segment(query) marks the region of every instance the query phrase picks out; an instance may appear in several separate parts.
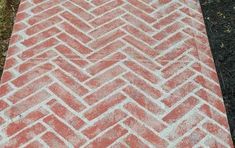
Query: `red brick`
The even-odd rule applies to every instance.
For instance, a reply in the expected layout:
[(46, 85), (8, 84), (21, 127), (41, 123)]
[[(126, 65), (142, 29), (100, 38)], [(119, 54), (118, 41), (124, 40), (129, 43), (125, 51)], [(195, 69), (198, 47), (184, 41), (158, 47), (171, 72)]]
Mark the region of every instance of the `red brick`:
[(31, 81), (32, 81), (36, 78), (39, 77), (44, 74), (52, 70), (54, 67), (53, 65), (49, 64), (46, 63), (46, 64), (39, 66), (26, 73), (21, 75), (21, 76), (11, 82), (17, 87), (20, 87), (24, 85), (25, 85)]
[(207, 122), (202, 125), (205, 130), (206, 130), (213, 135), (218, 138), (222, 141), (226, 143), (232, 147), (233, 147), (233, 143), (231, 137), (229, 133), (229, 131), (226, 131), (217, 125), (213, 123)]
[(137, 148), (147, 148), (149, 147), (145, 144), (138, 138), (134, 135), (130, 134), (132, 135), (127, 136), (125, 139), (126, 144), (131, 147), (134, 148), (134, 147)]
[(194, 146), (204, 138), (206, 134), (204, 133), (206, 132), (204, 132), (198, 128), (196, 129), (188, 136), (183, 139), (181, 139), (183, 140), (179, 142), (176, 147), (178, 148), (187, 147), (192, 147)]
[(62, 8), (58, 7), (54, 7), (52, 8), (47, 10), (37, 15), (35, 15), (28, 20), (28, 23), (31, 25), (33, 25), (41, 21), (42, 20), (43, 20), (52, 16), (60, 12), (61, 10), (62, 12)]
[[(67, 2), (62, 5), (69, 9), (74, 13), (76, 14), (85, 20), (88, 21), (94, 18), (93, 16), (86, 11), (70, 2)], [(80, 4), (79, 6), (81, 6)]]
[(170, 0), (159, 0), (151, 5), (153, 6), (151, 7), (158, 8), (167, 4), (172, 1)]
[(11, 138), (8, 142), (4, 144), (4, 147), (18, 147), (32, 139), (36, 136), (44, 131), (45, 131), (45, 127), (42, 124), (38, 123), (37, 124), (24, 130), (15, 136)]
[(113, 67), (107, 71), (104, 72), (88, 81), (86, 84), (88, 86), (93, 89), (94, 89), (100, 86), (116, 77), (120, 75), (124, 72), (125, 72), (125, 69), (120, 66), (115, 66)]
[(127, 87), (122, 90), (135, 101), (140, 105), (148, 110), (154, 114), (161, 114), (163, 113), (163, 109), (159, 106), (144, 95), (139, 91), (133, 87), (131, 86)]
[(87, 147), (106, 147), (113, 143), (115, 141), (119, 138), (127, 133), (128, 131), (119, 125), (117, 125), (105, 133), (100, 137), (99, 137), (89, 144)]
[(132, 103), (129, 103), (124, 105), (125, 109), (127, 109), (133, 116), (141, 121), (145, 124), (154, 129), (155, 131), (160, 132), (165, 128), (166, 128), (166, 125), (165, 124), (154, 117), (149, 113), (142, 109), (136, 105)]
[(2, 75), (1, 80), (2, 80), (1, 83), (4, 83), (9, 81), (13, 79), (14, 78), (14, 74), (13, 76), (12, 73), (9, 71), (5, 70)]
[(173, 77), (165, 83), (163, 87), (164, 87), (165, 90), (169, 91), (173, 89), (184, 82), (188, 79), (194, 75), (194, 72), (190, 71), (192, 70), (187, 69), (177, 75)]
[(10, 97), (9, 96), (8, 100), (15, 104), (16, 103), (21, 100), (25, 99), (26, 98), (30, 95), (32, 94), (43, 87), (47, 86), (48, 85), (52, 82), (51, 78), (48, 77), (48, 76), (44, 76), (30, 83), (23, 87), (22, 87), (17, 91)]
[(38, 4), (44, 2), (43, 0), (32, 0), (33, 3)]
[(13, 118), (17, 116), (20, 116), (22, 113), (35, 106), (46, 100), (51, 95), (47, 92), (42, 90), (42, 91), (39, 92), (28, 98), (27, 99), (20, 102), (16, 104), (11, 106), (8, 110), (5, 111), (5, 113), (8, 117)]
[(15, 20), (16, 24), (17, 22), (21, 22), (22, 21), (30, 16), (27, 12), (22, 12), (18, 11), (20, 12), (16, 14), (16, 18)]
[(1, 125), (5, 123), (5, 119), (2, 118), (4, 117), (0, 117), (0, 125)]
[(189, 94), (197, 87), (194, 83), (190, 82), (183, 85), (183, 86), (178, 88), (167, 97), (161, 100), (163, 103), (169, 107), (173, 106), (176, 103), (182, 99), (187, 95)]
[(196, 71), (200, 72), (204, 72), (202, 73), (207, 77), (208, 77), (213, 80), (217, 83), (218, 81), (218, 79), (216, 71), (213, 71), (208, 68), (207, 68), (201, 64), (196, 63), (192, 65), (192, 69), (193, 67)]
[(127, 1), (136, 7), (146, 12), (147, 13), (151, 13), (155, 10), (153, 8), (148, 5), (147, 5), (144, 3), (138, 0), (129, 0)]
[(15, 45), (11, 46), (8, 48), (7, 56), (8, 56), (6, 60), (10, 59), (10, 57), (20, 52), (19, 49), (19, 47)]
[(160, 147), (167, 147), (168, 143), (168, 142), (152, 132), (152, 131), (138, 122), (134, 119), (130, 117), (131, 118), (128, 118), (125, 122), (125, 124), (131, 128), (133, 130), (138, 133), (138, 134), (149, 142)]
[[(19, 58), (23, 59), (21, 60), (26, 60), (32, 57), (37, 54), (38, 54), (48, 48), (50, 48), (58, 43), (58, 40), (57, 40), (53, 38), (49, 39), (33, 47), (28, 49), (29, 50), (26, 50), (19, 55)], [(48, 56), (43, 56), (40, 58), (45, 58)], [(39, 59), (38, 57), (35, 59)]]
[(114, 10), (110, 12), (108, 12), (103, 15), (102, 16), (95, 19), (91, 22), (91, 24), (93, 27), (97, 27), (104, 24), (109, 21), (111, 21), (111, 20), (116, 18), (124, 13), (124, 12), (126, 12), (121, 9), (118, 9)]
[(77, 131), (79, 129), (85, 124), (83, 120), (78, 117), (74, 114), (61, 104), (55, 100), (53, 100), (48, 103), (48, 104), (53, 112), (59, 117), (63, 119), (65, 121), (70, 125), (74, 127)]
[(139, 52), (130, 47), (128, 47), (124, 49), (124, 52), (139, 63), (148, 69), (155, 71), (153, 70), (159, 70), (161, 68), (158, 64), (154, 63), (154, 62), (143, 55)]
[[(153, 15), (155, 19), (160, 19), (165, 16), (167, 15), (165, 14), (169, 14), (174, 11), (182, 5), (176, 2), (172, 2), (174, 3), (170, 3), (170, 4), (155, 12), (154, 13)], [(169, 0), (159, 0), (162, 2), (157, 2), (152, 5), (152, 6), (157, 8), (160, 6), (158, 5), (163, 5), (168, 3), (169, 2), (171, 1)]]
[(99, 39), (95, 40), (90, 44), (89, 45), (91, 48), (96, 49), (100, 48), (106, 45), (110, 42), (116, 40), (116, 39), (121, 37), (122, 36), (126, 34), (124, 32), (120, 30), (116, 30), (116, 31), (110, 33), (106, 35), (101, 37), (102, 38), (97, 38)]
[(92, 120), (99, 116), (111, 108), (117, 105), (126, 99), (126, 97), (124, 95), (120, 94), (115, 94), (117, 95), (112, 95), (112, 96), (105, 100), (104, 100), (96, 105), (94, 106), (90, 109), (84, 113), (84, 115), (88, 120)]
[(12, 58), (10, 58), (6, 59), (4, 69), (6, 69), (6, 70), (11, 68), (16, 65), (17, 61), (13, 56)]
[(43, 120), (46, 124), (47, 124), (61, 136), (75, 147), (82, 146), (86, 141), (85, 139), (79, 136), (70, 128), (55, 117), (52, 115), (50, 116), (49, 116)]
[(227, 112), (225, 110), (225, 109), (224, 105), (221, 98), (220, 98), (213, 96), (206, 91), (207, 90), (201, 89), (200, 90), (196, 92), (196, 95), (200, 96), (199, 97), (207, 102), (211, 105), (216, 108), (223, 113)]
[(190, 97), (188, 98), (182, 103), (172, 110), (170, 111), (172, 112), (170, 112), (163, 117), (163, 121), (167, 122), (167, 123), (171, 124), (175, 122), (181, 118), (188, 112), (198, 104), (198, 100), (197, 99), (193, 97)]
[(67, 147), (64, 142), (53, 133), (52, 132), (48, 132), (46, 133), (41, 137), (44, 142), (50, 147), (56, 147), (65, 148)]
[(144, 53), (149, 56), (153, 57), (157, 56), (157, 51), (153, 49), (147, 45), (146, 45), (143, 43), (137, 40), (131, 36), (130, 35), (126, 35), (128, 36), (124, 37), (124, 40), (138, 49), (143, 53)]
[(164, 52), (170, 48), (171, 47), (180, 42), (186, 38), (186, 34), (185, 36), (184, 34), (179, 32), (180, 33), (177, 33), (172, 36), (160, 44), (155, 47), (154, 49), (158, 51), (159, 55), (160, 54)]
[(110, 0), (94, 0), (90, 1), (95, 5), (98, 6), (103, 4), (109, 1)]
[(113, 0), (115, 1), (111, 1), (105, 4), (106, 5), (102, 5), (102, 6), (97, 8), (92, 11), (92, 13), (96, 15), (100, 15), (106, 13), (106, 12), (115, 8), (123, 4), (123, 1), (121, 0)]
[(113, 53), (117, 50), (123, 47), (124, 45), (124, 43), (120, 41), (114, 41), (114, 42), (109, 44), (103, 48), (100, 48), (102, 49), (96, 51), (86, 58), (88, 59), (92, 62), (94, 62), (98, 61), (103, 58)]
[(8, 94), (8, 93), (12, 91), (12, 87), (11, 87), (7, 84), (3, 84), (5, 85), (0, 85), (0, 97), (2, 97)]
[(87, 31), (91, 30), (90, 24), (89, 26), (86, 22), (85, 22), (80, 19), (69, 12), (67, 10), (65, 13), (64, 11), (61, 15), (63, 18), (67, 20), (75, 26), (77, 27), (83, 31), (87, 32)]
[(177, 12), (172, 13), (168, 16), (163, 18), (160, 20), (155, 24), (154, 25), (155, 28), (157, 29), (161, 29), (167, 25), (171, 23), (175, 20), (181, 16), (181, 14), (180, 13), (176, 11)]
[(151, 82), (152, 83), (157, 84), (159, 82), (159, 78), (148, 70), (135, 63), (131, 61), (127, 61), (126, 63), (125, 61), (125, 65), (129, 68), (134, 72), (142, 77), (147, 80)]
[(9, 106), (7, 102), (3, 100), (0, 100), (0, 111), (1, 111), (8, 107)]
[(210, 56), (205, 55), (205, 54), (200, 52), (196, 50), (192, 50), (190, 54), (195, 57), (195, 58), (199, 60), (203, 63), (207, 65), (209, 67), (213, 69), (215, 69), (215, 66), (212, 58), (210, 58)]
[(37, 43), (43, 40), (44, 39), (45, 39), (59, 33), (60, 31), (60, 30), (56, 28), (53, 28), (46, 30), (38, 34), (37, 34), (34, 36), (30, 38), (23, 41), (22, 44), (26, 46), (27, 47), (29, 47), (36, 44)]
[(20, 3), (18, 10), (18, 12), (22, 12), (29, 8), (33, 6), (32, 3), (31, 3), (27, 1), (24, 1)]
[(70, 0), (75, 3), (81, 7), (86, 10), (88, 10), (92, 8), (92, 5), (90, 3), (83, 0)]
[(153, 28), (152, 27), (148, 25), (144, 22), (142, 20), (138, 19), (131, 15), (129, 14), (127, 14), (123, 16), (123, 18), (134, 26), (138, 28), (147, 33), (153, 33), (155, 32)]
[(145, 33), (141, 31), (136, 28), (135, 28), (130, 25), (127, 25), (123, 27), (124, 29), (132, 35), (146, 43), (151, 46), (156, 44), (155, 38), (154, 40), (151, 36), (145, 34)]
[(148, 83), (134, 75), (135, 74), (128, 72), (130, 73), (125, 74), (124, 77), (126, 79), (132, 84), (135, 85), (142, 90), (148, 94), (154, 99), (158, 99), (161, 95), (161, 92), (157, 89), (152, 86)]
[(189, 131), (195, 127), (199, 123), (204, 119), (204, 117), (197, 113), (194, 113), (193, 115), (187, 118), (182, 121), (173, 129), (169, 132), (167, 134), (168, 139), (171, 141), (173, 141), (179, 138), (184, 135)]
[(126, 114), (120, 110), (116, 110), (114, 111), (103, 118), (99, 120), (92, 125), (82, 131), (83, 134), (87, 136), (87, 137), (91, 139), (98, 135), (100, 132), (112, 126), (118, 122), (126, 117)]
[(25, 23), (21, 22), (17, 23), (14, 24), (13, 32), (17, 32), (25, 29), (26, 27), (27, 29), (27, 25)]
[(131, 13), (135, 16), (138, 17), (143, 20), (147, 22), (148, 23), (152, 23), (156, 20), (154, 18), (140, 10), (128, 4), (125, 4), (127, 5), (123, 6), (125, 10)]
[(17, 42), (21, 41), (23, 39), (21, 35), (17, 34), (13, 34), (10, 40), (9, 44), (15, 44)]
[[(209, 46), (207, 36), (206, 38), (205, 34), (197, 33), (191, 29), (189, 28), (187, 28), (183, 30), (184, 32), (188, 34), (192, 37), (196, 39), (195, 40), (198, 44), (200, 47), (200, 49), (197, 49), (203, 52), (208, 51), (207, 46)], [(205, 50), (202, 50), (203, 49)]]
[(211, 107), (205, 104), (203, 105), (198, 109), (202, 112), (202, 113), (215, 121), (219, 124), (223, 126), (225, 127), (223, 128), (227, 128), (228, 131), (230, 129), (226, 127), (228, 127), (228, 122), (229, 121), (225, 120), (225, 115), (220, 113)]
[(190, 62), (191, 60), (192, 62), (192, 59), (186, 56), (184, 56), (182, 57), (175, 62), (167, 66), (163, 69), (162, 69), (161, 73), (162, 71), (162, 75), (164, 78), (168, 78), (170, 77), (185, 67), (187, 67), (187, 66)]
[(42, 145), (41, 143), (37, 141), (34, 141), (25, 146), (25, 148), (38, 148), (43, 147), (43, 143)]
[(62, 41), (66, 43), (66, 44), (80, 53), (85, 55), (91, 53), (92, 51), (91, 49), (85, 46), (77, 40), (76, 40), (73, 38), (72, 38), (66, 34), (64, 33), (61, 34), (57, 37)]
[(105, 24), (102, 26), (96, 29), (89, 33), (89, 35), (90, 35), (95, 38), (97, 38), (104, 35), (109, 32), (123, 25), (124, 23), (125, 22), (120, 19), (116, 19), (112, 21), (106, 24)]
[(83, 70), (77, 68), (71, 64), (69, 62), (65, 61), (65, 59), (61, 57), (59, 57), (55, 59), (54, 62), (62, 69), (71, 75), (79, 81), (83, 82), (84, 81), (88, 79), (90, 77), (82, 71)]
[(52, 0), (49, 2), (45, 2), (38, 5), (32, 9), (31, 8), (31, 12), (35, 13), (36, 14), (48, 9), (54, 6), (55, 3), (58, 3), (62, 0)]
[(31, 69), (31, 68), (35, 68), (34, 67), (39, 65), (45, 61), (45, 59), (53, 58), (58, 55), (57, 54), (57, 53), (53, 51), (49, 50), (39, 55), (24, 62), (20, 65), (17, 67), (17, 71), (20, 73), (23, 73)]
[[(61, 29), (62, 27), (64, 31), (71, 35), (75, 38), (82, 42), (82, 43), (86, 43), (90, 41), (92, 39), (84, 33), (78, 30), (74, 27), (68, 23), (65, 22), (59, 25)], [(68, 40), (67, 43), (69, 43)]]
[(221, 96), (221, 91), (219, 85), (220, 84), (213, 83), (206, 79), (202, 76), (197, 76), (195, 79), (195, 81), (201, 85), (205, 88), (209, 90), (218, 96)]
[(211, 139), (210, 137), (207, 141), (206, 139), (205, 145), (209, 147), (214, 147), (225, 148), (227, 147), (222, 144), (218, 142), (218, 141), (211, 137)]
[(187, 24), (192, 27), (198, 30), (202, 31), (202, 33), (206, 34), (206, 32), (204, 28), (205, 28), (204, 24), (200, 23), (197, 23), (199, 22), (192, 19), (193, 18), (185, 17), (187, 18), (183, 18), (181, 21), (185, 23), (186, 24)]
[(85, 107), (80, 101), (76, 99), (77, 98), (73, 96), (62, 87), (59, 84), (55, 83), (54, 84), (49, 87), (49, 88), (54, 94), (60, 98), (68, 105), (73, 109), (78, 112), (82, 111)]
[(86, 67), (84, 66), (88, 65), (88, 61), (85, 59), (79, 56), (79, 55), (69, 48), (63, 45), (60, 45), (56, 47), (56, 50), (61, 53), (61, 54), (67, 58), (72, 62), (80, 67)]
[(47, 20), (33, 26), (27, 29), (26, 32), (27, 35), (32, 35), (38, 33), (38, 32), (48, 28), (62, 21), (63, 20), (56, 16), (53, 17)]
[(113, 145), (109, 147), (112, 148), (127, 148), (125, 145), (119, 142), (117, 144), (117, 142)]
[(183, 26), (180, 22), (176, 22), (171, 25), (167, 27), (163, 30), (160, 32), (159, 32), (152, 37), (155, 38), (155, 39), (160, 41), (167, 37), (171, 35), (175, 32), (182, 28)]
[(12, 122), (9, 124), (8, 125), (4, 130), (6, 134), (6, 135), (10, 136), (14, 135), (14, 134), (28, 126), (33, 122), (34, 122), (47, 115), (49, 113), (46, 110), (42, 109), (38, 109), (34, 111), (29, 113), (28, 115), (22, 118), (21, 119), (14, 122)]
[(55, 70), (53, 73), (54, 76), (66, 86), (70, 89), (75, 93), (79, 95), (80, 96), (82, 96), (88, 93), (88, 89), (87, 89), (83, 86), (70, 77), (60, 70)]
[(124, 81), (120, 79), (115, 79), (117, 80), (114, 80), (111, 82), (101, 87), (97, 90), (91, 94), (85, 97), (84, 100), (90, 105), (91, 105), (97, 102), (110, 94), (121, 87), (124, 86), (125, 82)]
[(126, 56), (119, 52), (118, 52), (114, 54), (110, 57), (106, 58), (101, 61), (100, 61), (94, 65), (93, 65), (87, 69), (87, 72), (91, 74), (92, 75), (94, 75), (112, 66), (117, 63), (122, 61), (122, 60), (126, 58)]

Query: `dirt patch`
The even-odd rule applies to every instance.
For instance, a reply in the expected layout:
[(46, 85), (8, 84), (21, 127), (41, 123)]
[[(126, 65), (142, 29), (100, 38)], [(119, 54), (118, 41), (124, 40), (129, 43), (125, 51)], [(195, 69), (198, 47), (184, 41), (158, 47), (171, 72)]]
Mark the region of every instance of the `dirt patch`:
[(2, 74), (2, 72), (5, 60), (6, 53), (8, 48), (9, 40), (11, 36), (12, 28), (14, 21), (15, 15), (17, 11), (17, 10), (20, 0), (0, 0), (0, 77)]

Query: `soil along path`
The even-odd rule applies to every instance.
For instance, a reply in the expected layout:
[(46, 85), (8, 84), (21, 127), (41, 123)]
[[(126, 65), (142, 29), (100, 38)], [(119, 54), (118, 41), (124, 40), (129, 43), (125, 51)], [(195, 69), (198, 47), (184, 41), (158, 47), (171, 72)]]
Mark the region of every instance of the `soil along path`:
[(1, 112), (0, 139), (1, 146), (17, 147), (22, 146), (56, 147), (65, 145), (69, 147), (123, 147), (127, 146), (134, 147), (190, 147), (195, 146), (200, 147), (233, 147), (225, 110), (217, 76), (207, 37), (199, 2), (193, 0), (157, 1), (146, 0), (142, 1), (133, 0), (125, 1), (117, 0), (113, 1), (105, 0), (77, 1), (49, 0), (39, 1), (23, 0), (20, 5), (9, 48), (0, 89)]

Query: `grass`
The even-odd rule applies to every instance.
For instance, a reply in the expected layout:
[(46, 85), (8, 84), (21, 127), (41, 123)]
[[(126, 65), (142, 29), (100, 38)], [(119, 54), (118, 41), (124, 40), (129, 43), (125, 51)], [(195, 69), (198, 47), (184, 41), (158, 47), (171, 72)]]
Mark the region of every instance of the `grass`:
[(2, 75), (2, 71), (4, 66), (6, 54), (8, 48), (9, 40), (11, 36), (12, 28), (14, 21), (15, 15), (17, 11), (17, 10), (20, 0), (0, 0), (0, 76)]

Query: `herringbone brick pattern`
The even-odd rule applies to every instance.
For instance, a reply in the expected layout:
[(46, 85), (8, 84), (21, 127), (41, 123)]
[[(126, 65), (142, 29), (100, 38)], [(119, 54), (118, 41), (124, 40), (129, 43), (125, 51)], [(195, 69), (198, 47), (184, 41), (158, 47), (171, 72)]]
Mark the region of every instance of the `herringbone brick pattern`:
[(127, 147), (140, 148), (151, 147), (155, 148), (178, 147), (182, 148), (191, 147), (232, 147), (232, 143), (222, 98), (214, 65), (207, 38), (198, 0), (22, 0), (16, 20), (6, 62), (5, 69), (0, 87), (0, 141), (1, 147), (26, 147), (30, 148), (39, 147), (88, 147), (101, 148), (108, 147), (112, 148)]

